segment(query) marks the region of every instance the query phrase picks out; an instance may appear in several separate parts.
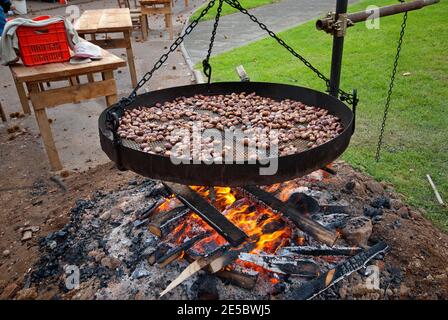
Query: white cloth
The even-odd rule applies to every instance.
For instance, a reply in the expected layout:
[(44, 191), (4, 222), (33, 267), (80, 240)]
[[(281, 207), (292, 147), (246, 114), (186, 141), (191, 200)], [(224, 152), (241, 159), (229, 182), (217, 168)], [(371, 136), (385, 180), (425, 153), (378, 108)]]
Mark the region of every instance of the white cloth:
[(79, 58), (89, 58), (94, 60), (98, 60), (102, 58), (102, 54), (101, 49), (100, 47), (87, 41), (83, 39), (79, 39), (82, 41), (80, 41), (75, 45), (74, 50), (74, 57)]
[(64, 21), (67, 34), (68, 44), (73, 50), (75, 44), (79, 42), (79, 38), (77, 33), (72, 24), (62, 16), (57, 16), (45, 20), (39, 21), (34, 21), (30, 19), (21, 18), (17, 18), (7, 22), (4, 28), (3, 33), (1, 37), (0, 48), (0, 60), (3, 65), (7, 65), (15, 62), (20, 58), (16, 55), (19, 50), (18, 39), (16, 33), (16, 29), (20, 26), (30, 26), (39, 27), (62, 21)]

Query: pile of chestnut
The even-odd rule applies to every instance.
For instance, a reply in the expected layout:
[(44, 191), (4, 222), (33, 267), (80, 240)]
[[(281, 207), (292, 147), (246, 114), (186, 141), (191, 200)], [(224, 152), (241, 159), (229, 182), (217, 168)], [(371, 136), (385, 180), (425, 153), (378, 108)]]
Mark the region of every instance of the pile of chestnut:
[(234, 154), (234, 146), (223, 143), (224, 139), (214, 136), (198, 139), (194, 137), (194, 132), (201, 130), (206, 132), (213, 128), (223, 132), (234, 134), (238, 141), (249, 150), (246, 154), (250, 160), (258, 159), (260, 154), (256, 150), (277, 149), (279, 156), (297, 153), (307, 148), (312, 148), (322, 144), (334, 138), (342, 132), (344, 128), (339, 118), (331, 114), (325, 109), (306, 105), (302, 102), (286, 99), (280, 101), (250, 93), (234, 93), (226, 95), (196, 95), (192, 97), (178, 97), (174, 101), (159, 103), (149, 107), (140, 107), (126, 110), (121, 118), (118, 133), (121, 138), (132, 140), (138, 144), (142, 151), (166, 156), (187, 157), (188, 159), (211, 160), (217, 162), (223, 159), (229, 154)]

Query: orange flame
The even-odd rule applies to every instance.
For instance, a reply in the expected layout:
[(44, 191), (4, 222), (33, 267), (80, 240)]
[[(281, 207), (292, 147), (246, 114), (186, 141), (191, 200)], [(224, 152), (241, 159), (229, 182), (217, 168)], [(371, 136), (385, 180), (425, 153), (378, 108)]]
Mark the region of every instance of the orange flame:
[[(211, 188), (202, 186), (192, 186), (191, 188), (207, 199), (234, 224), (247, 234), (250, 238), (257, 239), (256, 247), (250, 253), (261, 253), (261, 252), (273, 254), (280, 248), (290, 244), (292, 230), (289, 224), (278, 214), (269, 209), (250, 201), (236, 190), (229, 187), (215, 187)], [(200, 233), (206, 231), (210, 232), (210, 236), (198, 242), (193, 248), (198, 253), (203, 254), (223, 245), (228, 242), (215, 231), (196, 214), (192, 212), (188, 219), (178, 225), (170, 234), (176, 243), (183, 243), (186, 239), (191, 238)], [(237, 263), (244, 267), (250, 268), (261, 273), (267, 271), (261, 267), (254, 264), (237, 260)], [(278, 184), (267, 188), (274, 190), (282, 190), (287, 189), (289, 185), (291, 189), (297, 188), (297, 184)], [(161, 206), (166, 209), (171, 207), (172, 197)]]

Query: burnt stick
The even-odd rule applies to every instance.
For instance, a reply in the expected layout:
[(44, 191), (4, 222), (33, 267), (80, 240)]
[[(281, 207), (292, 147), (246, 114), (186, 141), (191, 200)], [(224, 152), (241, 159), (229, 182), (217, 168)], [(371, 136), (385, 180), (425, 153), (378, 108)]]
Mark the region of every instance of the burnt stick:
[(362, 252), (348, 259), (334, 268), (322, 274), (318, 277), (293, 290), (291, 298), (295, 300), (302, 300), (311, 299), (323, 292), (339, 281), (345, 278), (354, 272), (366, 266), (366, 264), (376, 256), (387, 251), (388, 247), (385, 242), (379, 242), (365, 251)]
[(208, 231), (198, 235), (171, 249), (166, 252), (166, 254), (158, 259), (157, 262), (162, 267), (164, 267), (169, 264), (176, 259), (181, 256), (183, 252), (189, 249), (197, 243), (207, 237), (211, 235)]
[(212, 205), (197, 193), (187, 186), (175, 183), (167, 182), (163, 182), (166, 187), (183, 203), (198, 215), (218, 233), (226, 239), (232, 246), (236, 247), (242, 243), (248, 238), (246, 234), (231, 222), (220, 212)]
[(364, 250), (358, 247), (330, 247), (323, 245), (325, 246), (306, 246), (288, 247), (284, 247), (279, 250), (278, 255), (289, 255), (294, 254), (314, 256), (352, 256), (358, 254)]
[(148, 225), (149, 231), (158, 237), (162, 238), (172, 231), (173, 227), (183, 218), (191, 211), (186, 206), (181, 206), (171, 210), (163, 212), (153, 215), (151, 220)]
[(233, 270), (221, 270), (214, 274), (219, 278), (224, 282), (249, 290), (252, 290), (255, 286), (258, 278), (258, 274), (248, 274), (240, 272)]

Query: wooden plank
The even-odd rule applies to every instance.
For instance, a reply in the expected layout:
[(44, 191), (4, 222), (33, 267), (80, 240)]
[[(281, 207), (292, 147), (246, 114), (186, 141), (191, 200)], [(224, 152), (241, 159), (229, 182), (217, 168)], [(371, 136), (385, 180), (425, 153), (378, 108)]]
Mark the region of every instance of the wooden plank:
[(107, 8), (109, 9), (86, 10), (81, 16), (75, 23), (74, 26), (78, 33), (96, 33), (117, 32), (132, 28), (132, 22), (129, 8)]
[(75, 103), (94, 98), (106, 96), (111, 96), (116, 94), (115, 79), (109, 79), (107, 80), (98, 82), (76, 85), (69, 87), (60, 88), (48, 90), (44, 92), (34, 92), (30, 93), (30, 97), (33, 104), (34, 109), (37, 110), (54, 107), (66, 103)]
[(126, 48), (128, 47), (128, 43), (127, 43), (126, 39), (121, 39), (115, 38), (117, 39), (112, 38), (114, 39), (101, 39), (91, 40), (90, 42), (101, 47), (102, 48), (108, 50), (106, 49)]
[(105, 50), (102, 50), (102, 59), (85, 64), (73, 65), (68, 62), (60, 63), (54, 63), (30, 67), (27, 67), (21, 64), (15, 64), (10, 67), (14, 78), (21, 82), (44, 82), (49, 80), (47, 79), (67, 79), (73, 76), (77, 76), (92, 73), (102, 72), (115, 69), (126, 66), (126, 61)]
[(222, 236), (233, 246), (237, 246), (245, 241), (248, 237), (242, 230), (237, 227), (212, 205), (197, 193), (187, 186), (175, 183), (167, 182), (162, 183), (182, 202), (193, 211), (195, 212), (208, 224), (217, 232)]
[(291, 206), (283, 202), (270, 193), (263, 190), (255, 186), (246, 186), (239, 188), (241, 191), (251, 197), (255, 201), (264, 204), (272, 209), (288, 218), (296, 224), (296, 226), (316, 239), (328, 245), (332, 246), (335, 242), (337, 238), (337, 233), (327, 229), (318, 223), (307, 217)]
[(112, 81), (111, 87), (109, 89), (110, 94), (104, 94), (106, 99), (106, 104), (108, 107), (113, 105), (113, 104), (117, 103), (118, 100), (117, 95), (116, 85), (113, 73), (114, 72), (110, 70), (102, 73), (103, 81), (104, 82), (108, 81), (106, 82)]

